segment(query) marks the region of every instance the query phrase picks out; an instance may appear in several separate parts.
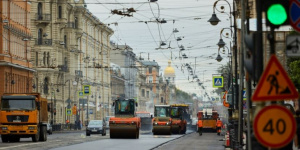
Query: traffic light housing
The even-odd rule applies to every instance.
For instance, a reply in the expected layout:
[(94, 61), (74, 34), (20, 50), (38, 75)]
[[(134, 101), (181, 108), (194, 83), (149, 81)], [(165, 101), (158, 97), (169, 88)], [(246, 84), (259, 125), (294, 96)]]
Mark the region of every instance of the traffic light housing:
[(244, 53), (244, 65), (247, 71), (250, 75), (254, 77), (255, 66), (256, 56), (255, 58), (256, 54), (255, 48), (256, 44), (257, 32), (253, 32), (249, 34), (246, 34), (244, 39), (246, 47), (247, 47), (246, 53)]
[(76, 115), (77, 111), (77, 107), (75, 106), (73, 106), (72, 111), (73, 115)]
[(272, 28), (278, 28), (283, 25), (288, 25), (290, 24), (289, 13), (289, 0), (263, 0), (262, 3), (264, 13), (265, 11), (266, 21), (266, 25)]

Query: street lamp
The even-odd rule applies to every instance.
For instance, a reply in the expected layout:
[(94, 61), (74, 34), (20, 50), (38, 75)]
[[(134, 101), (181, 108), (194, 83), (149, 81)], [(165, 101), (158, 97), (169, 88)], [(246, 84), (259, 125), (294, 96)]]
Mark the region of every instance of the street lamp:
[[(209, 22), (213, 25), (217, 25), (219, 21), (215, 13), (215, 9), (216, 10), (221, 13), (225, 13), (225, 7), (223, 6), (219, 7), (222, 9), (220, 10), (219, 11), (216, 7), (217, 3), (221, 1), (222, 1), (226, 2), (229, 6), (230, 9), (229, 12), (230, 27), (229, 29), (233, 28), (234, 34), (233, 42), (234, 42), (233, 50), (234, 54), (235, 64), (235, 78), (239, 77), (238, 76), (237, 71), (238, 62), (237, 64), (237, 48), (236, 44), (237, 40), (236, 29), (236, 19), (235, 12), (232, 12), (230, 3), (226, 0), (216, 0), (213, 6), (213, 14), (211, 19), (207, 21)], [(230, 118), (232, 118), (232, 110), (230, 109), (239, 108), (238, 102), (239, 95), (238, 90), (239, 92), (237, 78), (235, 81), (235, 88), (233, 88), (232, 93), (233, 91), (232, 96), (233, 102), (231, 106), (230, 104), (229, 114)], [(232, 128), (232, 124), (234, 124), (235, 134), (234, 133), (236, 141), (239, 141), (240, 143), (235, 142), (234, 144), (233, 142), (232, 148), (236, 148), (236, 146), (240, 146), (242, 145), (242, 141), (241, 137), (243, 136), (239, 136), (238, 137), (237, 132), (238, 134), (237, 125), (239, 125), (240, 131), (241, 133), (242, 131), (241, 121), (239, 124), (236, 121), (238, 120), (234, 120), (234, 121), (230, 119), (230, 124), (231, 122), (230, 128)], [(233, 4), (233, 10), (236, 11), (235, 8), (235, 4)], [(232, 24), (232, 17), (233, 15), (234, 23), (235, 24)], [(234, 100), (236, 97), (237, 103), (236, 102), (234, 106)], [(241, 119), (242, 115), (239, 115), (239, 122)], [(218, 44), (219, 47), (223, 45), (222, 42), (219, 46)], [(233, 140), (234, 136), (229, 139)], [(235, 1), (232, 2), (235, 3)], [(229, 142), (232, 143), (232, 142), (233, 141)]]

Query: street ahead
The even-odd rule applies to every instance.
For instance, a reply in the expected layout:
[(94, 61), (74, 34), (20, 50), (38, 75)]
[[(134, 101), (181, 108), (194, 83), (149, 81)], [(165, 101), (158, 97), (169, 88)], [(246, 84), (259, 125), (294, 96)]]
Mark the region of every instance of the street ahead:
[(48, 136), (48, 140), (45, 142), (39, 142), (35, 143), (31, 141), (31, 138), (22, 138), (21, 142), (11, 143), (0, 143), (0, 150), (16, 150), (14, 149), (23, 150), (39, 150), (43, 149), (62, 150), (84, 150), (82, 149), (91, 150), (97, 150), (101, 149), (110, 150), (120, 149), (125, 150), (146, 150), (153, 149), (162, 150), (166, 149), (179, 150), (191, 150), (195, 149), (200, 150), (224, 150), (223, 142), (218, 140), (224, 138), (214, 133), (204, 133), (201, 137), (196, 133), (189, 132), (185, 135), (159, 135), (145, 134), (141, 134), (139, 139), (110, 139), (109, 134), (105, 136), (97, 135), (92, 135), (88, 137), (85, 137), (85, 131), (72, 131), (69, 133), (55, 133)]

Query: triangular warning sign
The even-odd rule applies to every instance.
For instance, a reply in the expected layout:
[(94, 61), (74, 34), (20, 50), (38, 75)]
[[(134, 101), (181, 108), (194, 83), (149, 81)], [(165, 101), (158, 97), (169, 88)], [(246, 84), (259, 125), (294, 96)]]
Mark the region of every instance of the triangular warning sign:
[(275, 55), (272, 55), (260, 79), (256, 89), (252, 97), (252, 101), (271, 101), (297, 99), (298, 97), (298, 93), (294, 85), (291, 81), (288, 75), (280, 63)]

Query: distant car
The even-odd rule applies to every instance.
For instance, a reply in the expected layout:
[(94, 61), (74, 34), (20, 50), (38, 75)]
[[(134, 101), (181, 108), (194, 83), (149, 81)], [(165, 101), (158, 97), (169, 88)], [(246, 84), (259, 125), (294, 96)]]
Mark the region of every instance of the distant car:
[(106, 125), (106, 129), (109, 129), (109, 121), (111, 117), (115, 117), (113, 116), (106, 116), (105, 119)]
[(91, 120), (88, 125), (86, 129), (86, 136), (90, 136), (90, 134), (102, 134), (102, 136), (105, 136), (106, 134), (106, 129), (105, 122), (102, 120)]
[(47, 123), (47, 132), (49, 135), (52, 134), (52, 125), (49, 123)]

